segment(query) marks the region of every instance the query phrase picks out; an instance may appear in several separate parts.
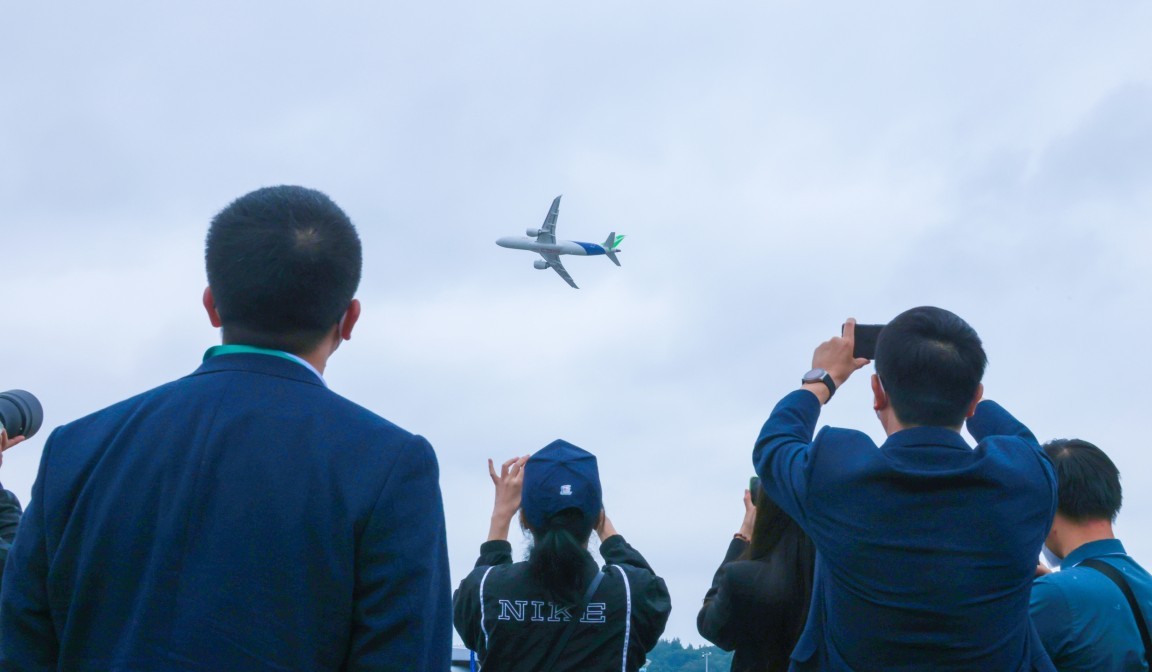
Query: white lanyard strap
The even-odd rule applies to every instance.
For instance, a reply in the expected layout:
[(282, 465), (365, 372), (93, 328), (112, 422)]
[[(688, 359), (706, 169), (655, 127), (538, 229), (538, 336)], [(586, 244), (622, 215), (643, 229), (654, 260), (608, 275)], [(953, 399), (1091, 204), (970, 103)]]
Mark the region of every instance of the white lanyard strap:
[(621, 575), (625, 589), (626, 599), (626, 612), (624, 636), (622, 659), (622, 672), (626, 672), (630, 637), (631, 618), (632, 608), (630, 585), (627, 575), (621, 567), (617, 565), (612, 565)]
[(495, 566), (489, 566), (482, 577), (479, 588), (480, 618), (481, 629), (484, 636), (484, 641), (485, 653), (489, 648), (489, 634), (485, 625), (484, 606), (484, 587), (488, 575)]

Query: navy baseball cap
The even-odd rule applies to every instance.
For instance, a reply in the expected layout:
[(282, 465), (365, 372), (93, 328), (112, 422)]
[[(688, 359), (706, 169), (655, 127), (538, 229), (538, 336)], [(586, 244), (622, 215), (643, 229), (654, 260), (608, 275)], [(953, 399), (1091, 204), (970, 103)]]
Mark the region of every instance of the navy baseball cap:
[(596, 457), (590, 453), (563, 440), (556, 440), (532, 455), (525, 464), (521, 506), (527, 522), (535, 529), (542, 530), (550, 517), (564, 509), (573, 508), (579, 509), (591, 525), (595, 525), (602, 509), (602, 493)]

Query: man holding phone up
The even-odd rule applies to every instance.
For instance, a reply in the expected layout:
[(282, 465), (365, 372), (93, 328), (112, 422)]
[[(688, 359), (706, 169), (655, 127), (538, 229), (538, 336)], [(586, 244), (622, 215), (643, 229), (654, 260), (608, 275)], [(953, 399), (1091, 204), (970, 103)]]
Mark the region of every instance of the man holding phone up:
[[(842, 335), (819, 345), (800, 388), (781, 399), (764, 425), (752, 457), (766, 493), (807, 531), (818, 549), (812, 604), (805, 631), (792, 655), (792, 670), (1054, 670), (1028, 617), (1029, 591), (1038, 555), (1056, 508), (1055, 474), (1031, 432), (996, 403), (982, 400), (982, 377), (987, 360), (977, 333), (958, 316), (936, 307), (909, 309), (883, 328), (876, 346), (876, 373), (872, 377), (874, 408), (888, 438), (879, 448), (863, 432), (826, 427), (813, 437), (820, 410), (855, 371), (870, 362), (854, 353), (855, 321), (848, 320)], [(965, 422), (979, 443), (973, 450), (959, 433)]]

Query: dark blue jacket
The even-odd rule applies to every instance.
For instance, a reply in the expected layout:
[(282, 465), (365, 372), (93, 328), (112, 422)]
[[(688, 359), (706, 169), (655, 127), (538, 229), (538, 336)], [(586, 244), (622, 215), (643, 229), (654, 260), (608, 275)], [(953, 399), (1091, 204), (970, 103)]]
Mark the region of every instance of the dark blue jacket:
[(293, 361), (261, 354), (229, 354), (210, 358), (195, 373), (55, 430), (46, 445), (30, 502), (7, 561), (0, 604), (0, 670), (202, 671), (447, 670), (450, 664), (451, 624), (449, 572), (436, 458), (428, 443), (328, 390), (312, 371)]
[(958, 433), (945, 428), (919, 427), (896, 432), (880, 447), (860, 431), (826, 428), (812, 439), (821, 406), (814, 394), (800, 389), (783, 398), (767, 420), (755, 448), (754, 463), (766, 492), (808, 532), (818, 551), (813, 599), (806, 629), (793, 654), (793, 670), (976, 670), (1000, 672), (1053, 669), (1037, 638), (1028, 615), (1029, 592), (1039, 552), (1056, 510), (1055, 473), (1030, 431), (994, 402), (982, 401), (967, 428), (980, 443), (972, 450)]

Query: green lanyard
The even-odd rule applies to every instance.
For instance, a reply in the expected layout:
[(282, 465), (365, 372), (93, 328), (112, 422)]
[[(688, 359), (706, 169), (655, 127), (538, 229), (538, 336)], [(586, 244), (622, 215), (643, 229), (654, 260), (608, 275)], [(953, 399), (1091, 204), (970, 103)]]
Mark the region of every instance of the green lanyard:
[(205, 361), (215, 356), (233, 354), (258, 354), (274, 356), (289, 360), (299, 364), (299, 360), (288, 353), (282, 351), (246, 345), (234, 344), (226, 344), (209, 348), (206, 352), (203, 359)]
[(311, 365), (301, 358), (283, 351), (247, 345), (235, 344), (226, 344), (209, 348), (204, 355), (204, 361), (220, 355), (239, 354), (257, 354), (274, 356), (291, 361), (307, 369), (315, 375), (323, 385), (328, 386), (321, 373)]

